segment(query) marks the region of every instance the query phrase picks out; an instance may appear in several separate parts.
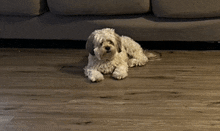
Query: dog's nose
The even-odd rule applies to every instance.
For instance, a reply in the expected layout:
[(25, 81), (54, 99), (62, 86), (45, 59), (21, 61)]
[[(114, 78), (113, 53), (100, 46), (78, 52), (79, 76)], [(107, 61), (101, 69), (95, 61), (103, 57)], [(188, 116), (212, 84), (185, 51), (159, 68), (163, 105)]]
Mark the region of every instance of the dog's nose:
[(109, 48), (111, 47), (107, 46), (104, 48), (108, 51), (111, 49)]

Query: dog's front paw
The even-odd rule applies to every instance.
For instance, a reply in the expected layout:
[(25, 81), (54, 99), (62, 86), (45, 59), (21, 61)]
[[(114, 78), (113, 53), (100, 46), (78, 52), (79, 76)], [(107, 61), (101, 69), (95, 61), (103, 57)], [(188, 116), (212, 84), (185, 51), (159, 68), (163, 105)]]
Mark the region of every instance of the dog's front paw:
[(127, 72), (114, 71), (112, 75), (112, 77), (118, 80), (124, 79), (124, 78), (128, 76)]
[(93, 71), (92, 75), (88, 75), (90, 76), (88, 77), (91, 82), (99, 82), (105, 79), (104, 78), (104, 77), (100, 72), (96, 71), (95, 72)]

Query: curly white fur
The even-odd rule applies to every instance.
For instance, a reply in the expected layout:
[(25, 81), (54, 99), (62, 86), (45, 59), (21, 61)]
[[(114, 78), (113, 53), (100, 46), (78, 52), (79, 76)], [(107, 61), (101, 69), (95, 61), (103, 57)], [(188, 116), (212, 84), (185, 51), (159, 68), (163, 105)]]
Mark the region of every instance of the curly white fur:
[(128, 74), (128, 67), (141, 66), (145, 65), (148, 60), (147, 56), (143, 53), (143, 50), (140, 45), (130, 38), (125, 36), (119, 36), (119, 35), (115, 33), (114, 29), (106, 28), (105, 29), (97, 30), (92, 33), (89, 37), (87, 41), (86, 46), (87, 49), (90, 53), (88, 59), (88, 65), (84, 68), (85, 74), (92, 82), (98, 82), (104, 80), (104, 78), (103, 74), (112, 74), (112, 77), (119, 80), (124, 78), (129, 75)]

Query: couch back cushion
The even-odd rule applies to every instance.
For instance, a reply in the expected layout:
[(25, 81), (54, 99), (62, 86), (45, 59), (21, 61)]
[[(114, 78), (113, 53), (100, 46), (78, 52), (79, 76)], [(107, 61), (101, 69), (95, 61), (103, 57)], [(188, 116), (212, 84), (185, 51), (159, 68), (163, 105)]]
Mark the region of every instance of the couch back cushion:
[(150, 0), (47, 0), (50, 11), (55, 14), (66, 15), (106, 15), (125, 14), (145, 13), (150, 10)]
[(152, 9), (154, 13), (157, 17), (178, 18), (198, 18), (215, 17), (219, 17), (220, 15), (220, 0), (152, 0)]
[(0, 14), (3, 15), (25, 15), (32, 16), (39, 15), (47, 11), (47, 4), (46, 0), (0, 0)]

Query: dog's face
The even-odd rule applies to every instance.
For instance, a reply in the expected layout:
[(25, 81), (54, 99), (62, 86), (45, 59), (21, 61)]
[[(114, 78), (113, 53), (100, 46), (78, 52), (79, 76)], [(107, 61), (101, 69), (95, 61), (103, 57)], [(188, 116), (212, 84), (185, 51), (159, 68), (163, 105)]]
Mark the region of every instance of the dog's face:
[(107, 29), (98, 30), (94, 31), (89, 37), (86, 44), (86, 49), (91, 53), (89, 54), (94, 55), (100, 60), (112, 60), (114, 58), (115, 54), (121, 52), (121, 39), (119, 35), (115, 33), (116, 32), (112, 29), (106, 28)]

